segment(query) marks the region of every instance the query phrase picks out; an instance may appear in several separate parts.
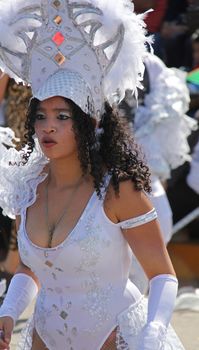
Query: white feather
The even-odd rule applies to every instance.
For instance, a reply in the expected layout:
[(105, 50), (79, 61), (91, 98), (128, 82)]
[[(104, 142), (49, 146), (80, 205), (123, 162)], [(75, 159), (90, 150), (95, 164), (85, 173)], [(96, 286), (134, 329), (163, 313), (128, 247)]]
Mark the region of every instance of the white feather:
[[(117, 32), (119, 25), (122, 23), (125, 29), (125, 33), (123, 43), (118, 58), (107, 75), (104, 80), (104, 94), (109, 101), (113, 102), (113, 94), (119, 87), (120, 91), (121, 99), (124, 97), (125, 91), (127, 88), (136, 92), (138, 86), (140, 89), (142, 86), (141, 82), (143, 78), (144, 70), (143, 59), (147, 50), (146, 43), (152, 44), (152, 38), (150, 37), (146, 38), (146, 26), (144, 22), (144, 15), (136, 15), (134, 12), (134, 4), (129, 0), (117, 0), (117, 4), (112, 0), (94, 0), (89, 1), (94, 7), (99, 8), (103, 13), (103, 17), (95, 14), (89, 14), (85, 15), (86, 19), (97, 19), (103, 24), (96, 34), (94, 43), (96, 46), (101, 44), (112, 38)], [(77, 2), (83, 4), (86, 2), (81, 0)], [(111, 53), (111, 47), (108, 52)]]
[[(0, 69), (8, 74), (18, 82), (23, 80), (21, 76), (16, 73), (17, 72), (21, 72), (21, 67), (22, 61), (19, 56), (21, 54), (27, 54), (27, 48), (23, 40), (20, 38), (19, 33), (28, 32), (30, 28), (36, 28), (40, 25), (39, 21), (32, 18), (24, 18), (20, 11), (25, 8), (29, 8), (29, 12), (30, 16), (34, 11), (30, 10), (32, 7), (36, 8), (36, 6), (41, 7), (41, 0), (19, 0), (15, 1), (11, 0), (0, 0)], [(14, 56), (6, 52), (6, 55), (10, 60), (14, 62), (14, 66), (16, 67), (15, 72), (12, 70), (7, 67), (5, 60), (1, 58), (2, 52), (1, 48), (5, 48), (12, 51), (18, 54)], [(37, 10), (34, 12), (38, 14)]]
[[(123, 23), (125, 30), (123, 43), (118, 57), (111, 70), (105, 78), (104, 87), (105, 96), (107, 96), (110, 102), (112, 93), (118, 88), (120, 89), (121, 98), (123, 99), (126, 89), (130, 89), (135, 92), (137, 87), (141, 87), (141, 83), (144, 71), (143, 59), (146, 52), (146, 33), (145, 24), (143, 20), (143, 16), (136, 16), (133, 10), (132, 2), (127, 0), (123, 1), (117, 1), (117, 6), (115, 6), (114, 1), (106, 1), (94, 0), (94, 2), (99, 3), (102, 9), (102, 3), (104, 3), (104, 11), (103, 22), (104, 26), (107, 26), (107, 34), (109, 31), (109, 27), (115, 28), (115, 31), (118, 23)], [(108, 16), (110, 12), (111, 16)], [(148, 39), (149, 43), (150, 39)]]

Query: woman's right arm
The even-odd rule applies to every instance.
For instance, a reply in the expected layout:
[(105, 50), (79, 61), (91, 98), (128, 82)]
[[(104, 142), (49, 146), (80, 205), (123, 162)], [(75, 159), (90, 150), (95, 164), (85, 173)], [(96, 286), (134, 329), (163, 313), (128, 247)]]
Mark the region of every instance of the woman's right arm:
[[(0, 309), (0, 350), (8, 349), (11, 340), (11, 336), (15, 323), (26, 308), (30, 304), (37, 294), (39, 289), (39, 284), (38, 280), (32, 271), (20, 261), (19, 265), (15, 274), (12, 279), (5, 298), (3, 303)], [(17, 230), (19, 226), (20, 219), (17, 217), (16, 222)]]

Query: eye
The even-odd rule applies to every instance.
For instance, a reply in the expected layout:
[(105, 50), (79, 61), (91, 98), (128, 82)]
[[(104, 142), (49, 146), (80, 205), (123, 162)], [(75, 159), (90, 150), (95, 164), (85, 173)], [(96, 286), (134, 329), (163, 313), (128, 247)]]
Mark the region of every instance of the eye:
[(65, 113), (62, 112), (61, 114), (60, 112), (57, 118), (61, 120), (66, 120), (71, 119), (71, 116), (69, 114)]
[(36, 114), (35, 119), (38, 120), (43, 120), (45, 117), (45, 115), (39, 112), (37, 113)]

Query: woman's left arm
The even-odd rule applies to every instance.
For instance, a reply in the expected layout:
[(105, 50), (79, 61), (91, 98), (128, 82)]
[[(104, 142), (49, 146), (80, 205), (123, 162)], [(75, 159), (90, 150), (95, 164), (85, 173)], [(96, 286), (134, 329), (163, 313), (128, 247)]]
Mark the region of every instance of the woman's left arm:
[[(114, 200), (115, 215), (121, 224), (121, 228), (124, 236), (143, 268), (150, 281), (149, 285), (148, 312), (147, 323), (144, 329), (140, 342), (140, 349), (145, 350), (159, 350), (166, 333), (174, 307), (178, 288), (178, 284), (173, 267), (163, 240), (159, 224), (157, 218), (154, 218), (149, 214), (153, 208), (151, 202), (144, 192), (134, 190), (131, 181), (127, 181), (120, 184), (120, 196)], [(126, 219), (129, 223), (126, 229)], [(131, 222), (133, 227), (131, 229)]]
[(157, 218), (150, 220), (152, 221), (147, 222), (147, 216), (143, 217), (143, 221), (138, 220), (139, 225), (132, 224), (132, 229), (128, 224), (129, 229), (122, 228), (123, 227), (122, 223), (127, 220), (140, 218), (144, 215), (150, 212), (154, 207), (148, 197), (144, 192), (135, 190), (131, 181), (126, 181), (121, 183), (120, 184), (120, 190), (119, 197), (115, 197), (114, 202), (114, 209), (116, 218), (121, 224), (121, 225), (123, 235), (129, 244), (132, 250), (142, 266), (149, 280), (158, 275), (163, 274), (170, 274), (176, 276), (164, 242), (159, 223)]

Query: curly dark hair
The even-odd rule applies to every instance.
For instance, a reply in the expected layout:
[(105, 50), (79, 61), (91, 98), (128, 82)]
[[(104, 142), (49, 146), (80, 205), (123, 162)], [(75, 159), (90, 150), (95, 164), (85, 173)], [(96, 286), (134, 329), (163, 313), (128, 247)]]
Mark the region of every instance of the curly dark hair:
[[(136, 190), (143, 190), (149, 193), (151, 192), (150, 179), (150, 173), (148, 168), (144, 162), (142, 154), (139, 148), (135, 142), (124, 119), (119, 116), (119, 112), (111, 107), (108, 103), (105, 103), (104, 112), (98, 126), (98, 133), (96, 133), (96, 124), (89, 114), (84, 113), (73, 101), (66, 99), (72, 108), (73, 127), (78, 148), (78, 154), (82, 169), (84, 174), (90, 174), (93, 178), (94, 182), (94, 186), (98, 196), (101, 197), (101, 190), (104, 185), (104, 172), (108, 173), (111, 177), (111, 181), (116, 194), (119, 194), (119, 182), (131, 179)], [(25, 137), (27, 147), (23, 154), (23, 162), (27, 162), (33, 150), (35, 145), (33, 136), (35, 132), (34, 128), (36, 112), (39, 102), (37, 99), (32, 99), (27, 114), (27, 119), (25, 125), (26, 132)]]

